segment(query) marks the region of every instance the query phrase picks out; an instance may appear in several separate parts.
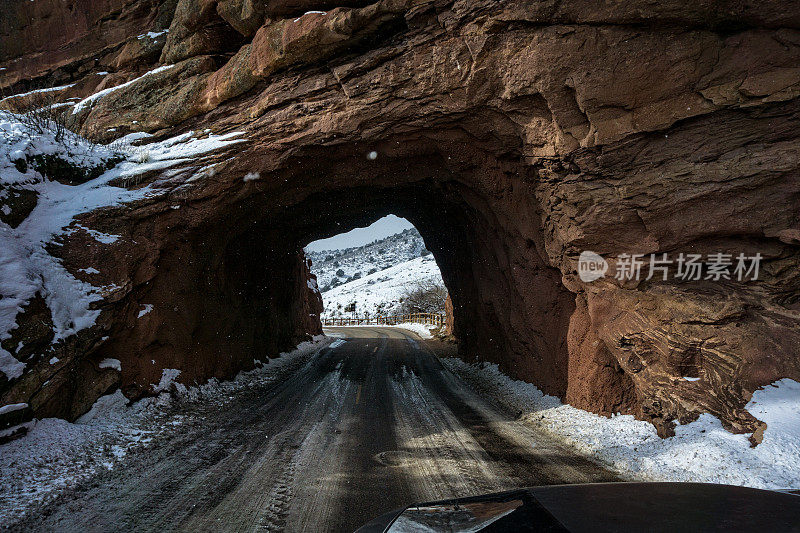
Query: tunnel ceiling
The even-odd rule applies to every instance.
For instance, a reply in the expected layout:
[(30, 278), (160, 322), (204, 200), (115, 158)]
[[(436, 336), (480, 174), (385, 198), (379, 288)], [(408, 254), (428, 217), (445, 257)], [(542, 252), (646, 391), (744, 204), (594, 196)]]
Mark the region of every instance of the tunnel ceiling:
[[(653, 422), (661, 433), (709, 411), (733, 431), (763, 431), (764, 425), (743, 409), (754, 389), (785, 376), (800, 380), (799, 263), (800, 9), (781, 3), (628, 2), (598, 6), (592, 3), (384, 0), (333, 8), (325, 2), (269, 2), (264, 10), (248, 11), (236, 0), (142, 1), (134, 12), (116, 1), (92, 7), (88, 19), (73, 25), (71, 11), (55, 2), (46, 18), (27, 0), (12, 0), (2, 39), (16, 45), (0, 51), (0, 60), (10, 65), (0, 81), (17, 92), (31, 88), (28, 79), (69, 87), (62, 96), (82, 97), (169, 65), (82, 108), (74, 117), (83, 134), (104, 141), (132, 131), (148, 131), (160, 139), (188, 131), (241, 132), (246, 141), (165, 172), (154, 172), (129, 187), (154, 186), (162, 195), (125, 206), (85, 214), (79, 224), (123, 237), (108, 245), (74, 232), (52, 251), (77, 278), (118, 288), (97, 304), (102, 311), (97, 325), (54, 347), (66, 363), (54, 370), (44, 366), (49, 356), (31, 357), (26, 375), (0, 383), (0, 401), (29, 402), (40, 415), (78, 416), (102, 393), (119, 385), (130, 398), (150, 393), (164, 368), (180, 369), (184, 384), (230, 375), (319, 331), (319, 296), (308, 289), (302, 245), (392, 212), (412, 220), (434, 254), (453, 298), (461, 354), (470, 360), (487, 360), (576, 406), (603, 414), (622, 412)], [(762, 278), (753, 282), (581, 280), (576, 271), (578, 255), (588, 249), (614, 263), (624, 253), (762, 253)], [(33, 302), (17, 318), (23, 325), (42, 317)], [(121, 374), (97, 366), (104, 357), (122, 360)], [(88, 264), (102, 265), (100, 280), (80, 272)], [(169, 28), (160, 40), (143, 41), (138, 35)], [(143, 302), (154, 306), (145, 319), (136, 317)], [(48, 335), (22, 327), (32, 342)], [(95, 71), (111, 71), (109, 82)]]

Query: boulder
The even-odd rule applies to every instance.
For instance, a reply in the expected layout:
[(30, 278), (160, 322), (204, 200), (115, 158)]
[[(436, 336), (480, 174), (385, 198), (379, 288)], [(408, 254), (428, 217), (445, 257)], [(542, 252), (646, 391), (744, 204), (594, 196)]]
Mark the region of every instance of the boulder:
[(18, 227), (28, 216), (36, 206), (38, 196), (35, 191), (17, 186), (9, 186), (5, 187), (0, 184), (0, 220), (13, 228)]

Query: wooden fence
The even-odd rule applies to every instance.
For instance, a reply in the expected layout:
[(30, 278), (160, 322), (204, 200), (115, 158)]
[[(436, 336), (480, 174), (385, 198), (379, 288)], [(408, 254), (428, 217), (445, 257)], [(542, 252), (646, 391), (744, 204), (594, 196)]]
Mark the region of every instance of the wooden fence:
[(379, 315), (367, 317), (360, 316), (323, 318), (322, 321), (322, 326), (341, 326), (364, 325), (394, 325), (404, 323), (415, 323), (435, 325), (440, 327), (444, 325), (446, 320), (444, 314), (428, 313), (413, 313), (409, 314), (393, 315), (381, 316)]

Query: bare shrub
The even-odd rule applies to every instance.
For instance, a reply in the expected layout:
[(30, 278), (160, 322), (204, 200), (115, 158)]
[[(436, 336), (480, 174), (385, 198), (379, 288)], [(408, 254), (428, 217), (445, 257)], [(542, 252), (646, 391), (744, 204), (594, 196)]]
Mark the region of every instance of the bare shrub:
[(400, 312), (404, 314), (415, 313), (444, 313), (448, 292), (445, 286), (440, 282), (433, 280), (425, 280), (417, 282), (412, 285), (406, 287), (400, 297), (401, 305)]
[(71, 130), (71, 115), (67, 111), (70, 105), (69, 103), (60, 103), (56, 101), (55, 91), (49, 90), (41, 90), (18, 96), (14, 96), (4, 99), (3, 106), (5, 111), (15, 113), (16, 119), (31, 130), (39, 134), (51, 133), (56, 142), (66, 144), (69, 139), (75, 135)]
[(29, 153), (13, 162), (21, 173), (31, 167), (47, 178), (69, 185), (80, 184), (98, 177), (124, 159), (121, 154), (111, 151), (103, 150), (98, 154), (98, 144), (81, 136), (72, 129), (77, 129), (77, 124), (70, 111), (72, 103), (64, 102), (56, 102), (56, 96), (62, 88), (58, 87), (53, 89), (41, 89), (18, 95), (13, 95), (0, 100), (0, 116), (5, 115), (24, 126), (33, 135), (49, 136), (55, 144), (62, 148), (56, 153)]

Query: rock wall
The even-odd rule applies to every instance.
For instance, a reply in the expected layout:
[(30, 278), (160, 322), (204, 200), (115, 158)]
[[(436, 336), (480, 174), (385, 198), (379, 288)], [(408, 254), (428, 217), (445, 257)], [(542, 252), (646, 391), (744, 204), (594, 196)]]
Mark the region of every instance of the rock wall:
[[(182, 172), (149, 176), (143, 183), (168, 191), (164, 199), (86, 215), (82, 225), (124, 236), (111, 246), (67, 238), (57, 253), (74, 273), (91, 258), (103, 266), (100, 282), (122, 288), (102, 303), (103, 313), (84, 343), (108, 337), (98, 348), (74, 350), (71, 369), (108, 357), (124, 361), (117, 381), (131, 398), (151, 391), (164, 368), (180, 368), (184, 384), (230, 374), (320, 328), (312, 316), (320, 303), (307, 289), (302, 245), (392, 212), (415, 223), (438, 262), (452, 297), (456, 333), (464, 358), (488, 360), (576, 406), (605, 414), (625, 412), (653, 422), (663, 435), (702, 412), (714, 413), (733, 431), (760, 433), (764, 425), (742, 409), (754, 390), (784, 376), (800, 380), (800, 254), (800, 9), (779, 2), (621, 2), (609, 4), (473, 0), (353, 2), (336, 8), (326, 1), (270, 2), (179, 0), (178, 4), (140, 2), (135, 10), (110, 4), (76, 12), (58, 11), (60, 17), (79, 17), (89, 35), (107, 35), (106, 26), (119, 29), (114, 38), (80, 39), (80, 51), (44, 34), (26, 45), (25, 32), (43, 32), (48, 22), (32, 12), (26, 24), (5, 22), (0, 59), (9, 66), (0, 79), (14, 93), (28, 88), (31, 76), (71, 84), (60, 96), (81, 97), (167, 64), (174, 64), (91, 103), (74, 115), (81, 132), (102, 141), (143, 129), (161, 138), (191, 130), (242, 131), (249, 141), (201, 168), (187, 161)], [(760, 253), (763, 257), (758, 281), (598, 280), (587, 284), (577, 276), (577, 259), (584, 249), (603, 255), (613, 270), (623, 254)], [(49, 396), (64, 398), (62, 409), (33, 406), (38, 413), (74, 416), (114, 383), (85, 371)], [(26, 401), (43, 379), (34, 372), (2, 386), (1, 402)], [(154, 41), (148, 52), (130, 51), (147, 39)], [(164, 31), (164, 37), (138, 39), (141, 33)], [(137, 319), (143, 304), (153, 304), (153, 312)], [(16, 13), (34, 8), (15, 0)]]

